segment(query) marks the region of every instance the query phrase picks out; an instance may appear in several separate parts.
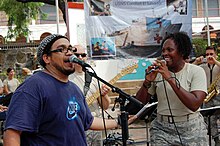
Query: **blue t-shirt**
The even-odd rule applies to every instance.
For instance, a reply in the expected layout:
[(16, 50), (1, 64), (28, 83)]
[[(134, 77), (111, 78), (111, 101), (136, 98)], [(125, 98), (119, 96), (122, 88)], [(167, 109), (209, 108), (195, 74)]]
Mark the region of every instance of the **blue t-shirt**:
[(88, 130), (91, 125), (93, 121), (93, 117), (87, 105), (84, 97), (81, 91), (75, 84), (71, 82), (65, 83), (59, 81), (53, 77), (43, 72), (38, 72), (29, 78), (23, 83), (17, 89), (12, 98), (7, 115), (5, 129), (14, 129), (22, 132), (21, 137), (21, 145), (24, 146), (83, 146), (87, 145), (86, 142), (85, 130)]

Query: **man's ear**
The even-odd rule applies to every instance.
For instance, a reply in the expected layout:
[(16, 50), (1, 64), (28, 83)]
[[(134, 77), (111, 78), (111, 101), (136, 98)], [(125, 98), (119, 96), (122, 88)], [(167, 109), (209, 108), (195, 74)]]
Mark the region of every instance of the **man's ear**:
[(46, 54), (45, 53), (42, 57), (45, 63), (46, 64), (50, 63), (50, 56), (49, 56)]

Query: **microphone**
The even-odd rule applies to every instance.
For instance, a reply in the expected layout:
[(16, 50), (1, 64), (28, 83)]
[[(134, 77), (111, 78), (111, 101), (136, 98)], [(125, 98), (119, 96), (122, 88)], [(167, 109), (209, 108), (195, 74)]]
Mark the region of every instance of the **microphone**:
[[(146, 72), (145, 76), (150, 74), (155, 70), (159, 68), (159, 66), (154, 66), (154, 68), (150, 69), (152, 70), (146, 71)], [(167, 62), (163, 59), (165, 58), (161, 56), (159, 57), (155, 60), (160, 60), (165, 62), (165, 63)]]
[(159, 66), (155, 66), (154, 68), (148, 71), (147, 70), (145, 76), (150, 74), (155, 70), (159, 68)]
[(73, 55), (69, 57), (69, 61), (75, 63), (76, 63), (82, 66), (83, 67), (92, 67), (90, 65), (79, 59), (74, 55)]

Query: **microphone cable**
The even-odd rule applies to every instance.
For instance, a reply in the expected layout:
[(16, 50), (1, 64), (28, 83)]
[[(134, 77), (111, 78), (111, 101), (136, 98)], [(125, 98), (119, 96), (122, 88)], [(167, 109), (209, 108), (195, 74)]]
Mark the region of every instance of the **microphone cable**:
[[(170, 104), (168, 97), (167, 91), (165, 83), (165, 80), (163, 79), (159, 81), (151, 81), (154, 83), (163, 82), (163, 83), (165, 94), (167, 101), (168, 106), (172, 120), (176, 131), (181, 144), (183, 146), (183, 144), (180, 134), (178, 130), (175, 122), (174, 119), (171, 109)], [(178, 79), (176, 78), (176, 74), (174, 73), (173, 72), (174, 76), (174, 77), (171, 76), (170, 78), (174, 78), (176, 83), (177, 88), (179, 89), (180, 87), (180, 83)]]
[[(166, 87), (165, 82), (164, 78), (162, 81), (163, 81), (164, 89), (167, 101), (168, 106), (171, 116), (173, 123), (175, 128), (181, 144), (183, 146), (182, 140), (179, 132), (175, 122), (174, 119), (171, 109), (170, 105), (170, 101), (169, 101)], [(179, 89), (180, 87), (180, 83), (178, 79), (177, 80), (176, 75), (174, 72), (174, 76), (176, 77), (172, 77), (170, 78), (174, 78), (176, 83), (177, 88)]]
[[(101, 108), (101, 113), (103, 121), (104, 128), (105, 134), (106, 139), (107, 137), (106, 123), (105, 121), (104, 114), (103, 104), (101, 92), (100, 82), (97, 78), (98, 88), (99, 93), (101, 100), (100, 106)], [(97, 75), (94, 69), (90, 66), (90, 69), (92, 69), (94, 75), (97, 76)], [(89, 71), (87, 71), (88, 73), (89, 75)], [(99, 101), (98, 102), (99, 104)]]
[[(173, 116), (171, 109), (170, 104), (168, 97), (167, 91), (165, 83), (165, 81), (163, 78), (162, 80), (154, 81), (150, 81), (154, 84), (159, 83), (159, 82), (163, 82), (164, 89), (168, 105), (169, 110), (171, 115), (172, 120), (176, 131), (181, 144), (183, 146), (183, 144), (180, 134), (178, 130), (175, 122)], [(180, 87), (180, 83), (178, 79), (177, 80), (176, 75), (174, 72), (174, 77), (170, 77), (170, 78), (174, 78), (176, 83), (177, 88), (179, 89)]]
[(100, 82), (101, 81), (97, 80), (98, 84), (98, 88), (100, 96), (101, 102), (102, 103), (99, 103), (99, 100), (98, 103), (100, 104), (102, 117), (104, 126), (105, 136), (107, 140), (107, 133), (105, 120), (104, 113), (103, 105), (103, 101), (101, 93), (101, 89)]

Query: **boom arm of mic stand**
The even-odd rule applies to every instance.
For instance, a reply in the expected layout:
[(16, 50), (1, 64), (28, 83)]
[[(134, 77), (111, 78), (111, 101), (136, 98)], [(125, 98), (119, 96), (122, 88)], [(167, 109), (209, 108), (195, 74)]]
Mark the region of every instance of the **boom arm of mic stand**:
[(95, 72), (92, 72), (88, 71), (89, 74), (93, 77), (100, 81), (108, 86), (112, 89), (112, 92), (115, 92), (122, 96), (124, 98), (130, 101), (135, 103), (135, 104), (141, 108), (145, 105), (144, 104), (135, 98), (122, 91), (122, 90), (112, 85), (106, 81), (101, 78), (97, 76)]
[(128, 112), (125, 111), (125, 105), (124, 107), (125, 101), (126, 99), (130, 101), (135, 103), (137, 105), (142, 108), (144, 106), (143, 103), (142, 103), (136, 99), (132, 97), (126, 93), (124, 92), (120, 89), (114, 86), (97, 76), (95, 72), (89, 72), (88, 70), (88, 72), (91, 76), (96, 78), (98, 80), (110, 87), (112, 90), (112, 92), (115, 92), (119, 94), (119, 99), (121, 115), (119, 117), (120, 122), (122, 131), (122, 136), (123, 146), (126, 146), (129, 135), (128, 132)]

